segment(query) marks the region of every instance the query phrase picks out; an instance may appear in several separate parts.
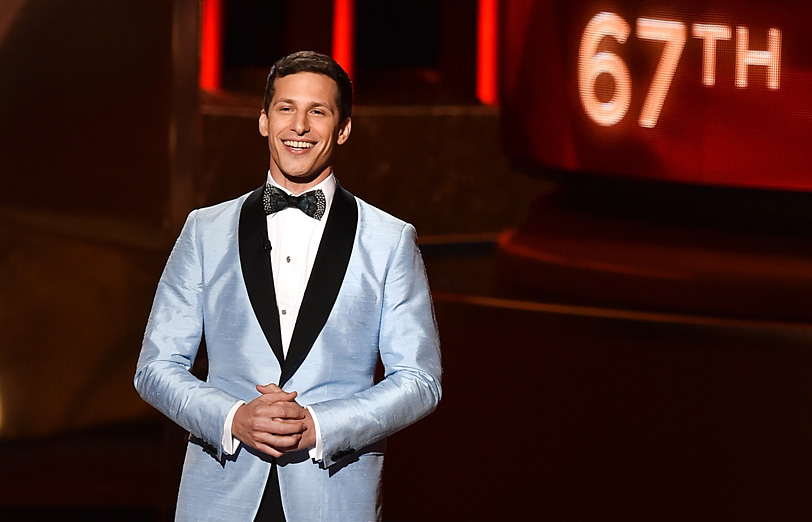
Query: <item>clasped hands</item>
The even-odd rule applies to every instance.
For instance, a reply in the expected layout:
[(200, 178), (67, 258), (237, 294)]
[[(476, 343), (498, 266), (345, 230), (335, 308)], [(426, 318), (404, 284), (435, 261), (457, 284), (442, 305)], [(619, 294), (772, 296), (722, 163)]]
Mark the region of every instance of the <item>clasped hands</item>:
[(255, 386), (261, 395), (250, 402), (239, 407), (236, 412), (232, 424), (232, 434), (241, 441), (273, 457), (279, 457), (285, 453), (314, 447), (316, 443), (315, 428), (309, 411), (295, 402), (296, 392), (285, 392), (274, 384)]

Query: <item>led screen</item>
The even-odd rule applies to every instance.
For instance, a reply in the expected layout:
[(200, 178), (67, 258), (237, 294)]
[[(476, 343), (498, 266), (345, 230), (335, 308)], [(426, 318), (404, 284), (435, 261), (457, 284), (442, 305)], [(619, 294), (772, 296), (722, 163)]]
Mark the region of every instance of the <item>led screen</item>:
[(538, 165), (572, 171), (697, 184), (807, 191), (812, 190), (812, 35), (812, 3), (797, 0), (743, 1), (660, 1), (589, 2), (574, 0), (505, 0), (502, 4), (500, 35), (503, 138), (508, 155)]

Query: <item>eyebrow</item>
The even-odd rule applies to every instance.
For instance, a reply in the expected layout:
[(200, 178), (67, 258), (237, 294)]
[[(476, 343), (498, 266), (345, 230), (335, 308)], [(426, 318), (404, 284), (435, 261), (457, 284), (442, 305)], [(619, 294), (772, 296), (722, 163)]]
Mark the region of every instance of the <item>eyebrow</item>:
[[(332, 111), (330, 112), (335, 112), (332, 107), (328, 104), (323, 103), (314, 101), (307, 104), (307, 108), (322, 108)], [(284, 104), (296, 105), (296, 101), (289, 98), (279, 99), (274, 102), (273, 105)]]

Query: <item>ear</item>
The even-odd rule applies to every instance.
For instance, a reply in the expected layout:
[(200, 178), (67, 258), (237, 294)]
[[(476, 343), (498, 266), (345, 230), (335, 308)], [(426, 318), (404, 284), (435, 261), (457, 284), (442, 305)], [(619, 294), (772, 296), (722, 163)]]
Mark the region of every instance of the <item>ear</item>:
[(265, 110), (263, 108), (259, 117), (258, 121), (258, 125), (260, 134), (264, 137), (268, 137), (268, 118)]
[(341, 125), (340, 123), (337, 142), (340, 146), (347, 141), (351, 132), (351, 118), (347, 118)]

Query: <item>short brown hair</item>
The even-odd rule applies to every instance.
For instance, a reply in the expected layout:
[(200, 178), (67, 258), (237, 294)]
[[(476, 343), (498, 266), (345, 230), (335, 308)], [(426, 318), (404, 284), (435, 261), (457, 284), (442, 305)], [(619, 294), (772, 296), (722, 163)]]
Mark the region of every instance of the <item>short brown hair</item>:
[(299, 51), (279, 59), (271, 68), (266, 81), (263, 109), (267, 112), (274, 94), (274, 83), (276, 79), (300, 72), (310, 72), (324, 75), (334, 80), (337, 85), (337, 104), (339, 108), (339, 117), (342, 122), (351, 116), (353, 90), (351, 80), (342, 67), (329, 56), (312, 51)]

